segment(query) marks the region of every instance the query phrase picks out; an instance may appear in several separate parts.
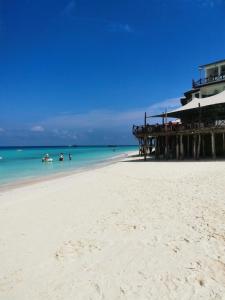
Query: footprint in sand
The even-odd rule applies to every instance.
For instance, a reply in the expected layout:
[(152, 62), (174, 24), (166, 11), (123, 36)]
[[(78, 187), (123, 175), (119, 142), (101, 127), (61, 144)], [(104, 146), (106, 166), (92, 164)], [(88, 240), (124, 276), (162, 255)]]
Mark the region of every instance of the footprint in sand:
[(22, 270), (19, 269), (11, 273), (0, 278), (0, 292), (5, 292), (11, 290), (17, 285), (21, 282), (22, 282)]
[(93, 240), (82, 240), (74, 241), (68, 240), (70, 241), (65, 241), (61, 247), (55, 252), (55, 258), (58, 260), (64, 259), (70, 257), (80, 257), (85, 254), (90, 254), (92, 253), (101, 251), (102, 246), (100, 242)]

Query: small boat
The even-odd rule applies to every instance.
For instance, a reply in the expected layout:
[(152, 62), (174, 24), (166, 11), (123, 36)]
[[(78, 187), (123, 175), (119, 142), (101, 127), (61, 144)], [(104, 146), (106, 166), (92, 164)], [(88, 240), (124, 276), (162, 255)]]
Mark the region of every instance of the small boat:
[(54, 160), (51, 158), (42, 158), (42, 162), (52, 162)]

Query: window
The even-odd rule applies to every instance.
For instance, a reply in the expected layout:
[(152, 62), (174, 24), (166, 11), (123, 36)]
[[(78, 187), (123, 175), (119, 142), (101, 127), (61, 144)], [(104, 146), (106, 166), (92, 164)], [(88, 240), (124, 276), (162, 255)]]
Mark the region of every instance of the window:
[(199, 93), (196, 93), (195, 96), (197, 98), (199, 98)]
[(214, 67), (207, 70), (207, 77), (210, 79), (208, 80), (213, 80), (214, 78), (214, 77), (218, 76), (218, 67)]

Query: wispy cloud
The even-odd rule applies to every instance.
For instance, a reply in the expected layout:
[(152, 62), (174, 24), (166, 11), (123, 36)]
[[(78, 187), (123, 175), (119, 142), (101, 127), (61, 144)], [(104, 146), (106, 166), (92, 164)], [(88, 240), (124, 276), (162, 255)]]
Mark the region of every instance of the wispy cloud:
[(149, 114), (152, 115), (153, 115), (165, 112), (165, 111), (169, 111), (175, 109), (180, 106), (180, 98), (176, 97), (178, 98), (172, 98), (157, 102), (153, 104), (147, 108), (147, 112), (151, 113)]
[(33, 132), (44, 132), (45, 131), (44, 127), (40, 125), (35, 125), (37, 126), (33, 126), (30, 130)]
[(111, 32), (115, 32), (128, 33), (132, 33), (133, 31), (130, 25), (128, 24), (114, 23), (110, 23), (108, 26), (108, 30)]
[(212, 8), (218, 5), (224, 4), (225, 3), (224, 0), (196, 0), (196, 4), (200, 5), (202, 7), (210, 7)]
[(145, 110), (149, 115), (153, 115), (159, 113), (176, 108), (179, 106), (179, 98), (173, 98), (156, 103), (148, 107), (144, 107), (133, 110), (122, 111), (122, 112), (107, 110), (93, 110), (86, 113), (80, 114), (65, 114), (56, 116), (42, 121), (43, 126), (50, 129), (60, 128), (63, 129), (71, 129), (73, 128), (89, 130), (90, 131), (96, 129), (120, 128), (122, 126), (126, 128), (130, 128), (134, 123), (138, 123), (143, 122), (143, 118)]
[(0, 127), (0, 133), (1, 133), (5, 132), (4, 128)]
[(93, 24), (98, 25), (106, 30), (110, 32), (118, 33), (130, 33), (134, 32), (133, 28), (127, 23), (120, 22), (108, 20), (100, 17), (94, 17), (85, 15), (83, 16), (75, 16), (74, 12), (76, 11), (77, 4), (76, 0), (70, 0), (66, 5), (61, 12), (63, 17), (68, 17), (72, 20), (76, 22), (78, 22), (82, 24)]
[(75, 0), (71, 0), (71, 2), (70, 0), (64, 8), (62, 12), (63, 15), (67, 16), (72, 15), (76, 7), (76, 2)]

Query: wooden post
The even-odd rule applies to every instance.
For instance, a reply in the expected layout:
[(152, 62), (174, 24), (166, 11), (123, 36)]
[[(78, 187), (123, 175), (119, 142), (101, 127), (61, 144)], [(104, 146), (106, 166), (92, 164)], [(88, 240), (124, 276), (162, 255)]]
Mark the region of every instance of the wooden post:
[(180, 136), (176, 135), (176, 158), (178, 161), (179, 157), (179, 137)]
[(161, 136), (159, 136), (158, 139), (158, 158), (160, 158), (161, 150)]
[(139, 156), (141, 156), (141, 139), (137, 140), (139, 141)]
[(225, 156), (225, 133), (222, 134), (223, 138), (223, 153)]
[(165, 158), (168, 159), (168, 142), (167, 127), (167, 110), (165, 113)]
[(160, 158), (161, 144), (161, 138), (159, 135), (157, 138), (157, 147), (158, 145), (157, 150), (157, 158)]
[(146, 162), (147, 152), (147, 126), (145, 125), (147, 125), (146, 121), (147, 119), (147, 115), (145, 111), (144, 121), (145, 131), (144, 135), (145, 133), (144, 138), (144, 159)]
[(152, 138), (150, 136), (149, 141), (149, 156), (151, 154), (152, 144)]
[(201, 123), (201, 107), (199, 102), (198, 104), (199, 114), (198, 126), (200, 129)]
[(183, 139), (183, 135), (180, 135), (180, 159), (183, 159), (184, 155)]
[(203, 134), (202, 139), (202, 154), (204, 158), (205, 156), (205, 137)]
[(197, 154), (197, 158), (198, 160), (200, 156), (201, 142), (201, 136), (199, 133), (198, 137), (198, 141)]
[(193, 135), (193, 158), (196, 159), (196, 135)]
[(153, 143), (154, 138), (152, 136), (151, 141), (151, 153), (152, 155), (152, 151), (154, 143), (154, 141)]
[(215, 140), (215, 136), (214, 132), (211, 132), (211, 142), (212, 156), (213, 159), (216, 159), (216, 155)]
[(158, 139), (159, 138), (155, 137), (155, 159), (157, 159), (158, 153)]
[(187, 135), (187, 157), (189, 157), (190, 145), (190, 137), (191, 136)]

